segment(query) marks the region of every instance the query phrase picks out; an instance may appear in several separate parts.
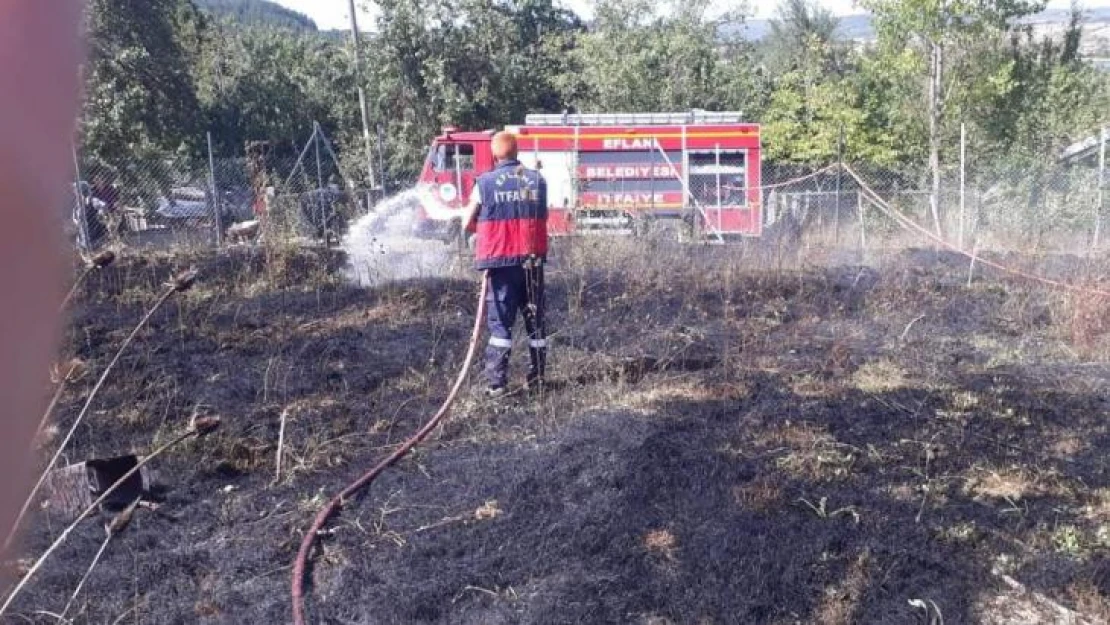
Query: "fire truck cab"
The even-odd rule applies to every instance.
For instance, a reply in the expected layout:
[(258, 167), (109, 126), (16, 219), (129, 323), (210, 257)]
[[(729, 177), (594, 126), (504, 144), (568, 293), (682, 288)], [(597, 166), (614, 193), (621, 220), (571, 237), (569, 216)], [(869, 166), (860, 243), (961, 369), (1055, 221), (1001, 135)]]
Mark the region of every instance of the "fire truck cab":
[[(540, 170), (548, 184), (549, 234), (556, 235), (599, 233), (631, 233), (656, 220), (671, 220), (685, 224), (701, 237), (759, 236), (762, 231), (760, 184), (761, 150), (759, 125), (742, 122), (740, 113), (693, 111), (685, 113), (596, 114), (547, 114), (526, 116), (525, 124), (506, 128), (517, 135), (522, 164)], [(489, 144), (495, 131), (461, 132), (449, 127), (434, 141), (418, 183), (419, 211), (414, 230), (418, 236), (455, 241), (461, 232), (461, 217), (477, 177), (495, 166)]]

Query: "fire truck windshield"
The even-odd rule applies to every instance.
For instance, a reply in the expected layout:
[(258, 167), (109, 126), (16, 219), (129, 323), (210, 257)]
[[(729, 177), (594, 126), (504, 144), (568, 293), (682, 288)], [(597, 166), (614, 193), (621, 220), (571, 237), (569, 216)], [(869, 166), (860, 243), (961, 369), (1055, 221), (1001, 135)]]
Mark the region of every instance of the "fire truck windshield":
[(470, 144), (451, 144), (439, 143), (434, 146), (429, 157), (436, 172), (460, 170), (468, 171), (474, 169), (474, 146)]

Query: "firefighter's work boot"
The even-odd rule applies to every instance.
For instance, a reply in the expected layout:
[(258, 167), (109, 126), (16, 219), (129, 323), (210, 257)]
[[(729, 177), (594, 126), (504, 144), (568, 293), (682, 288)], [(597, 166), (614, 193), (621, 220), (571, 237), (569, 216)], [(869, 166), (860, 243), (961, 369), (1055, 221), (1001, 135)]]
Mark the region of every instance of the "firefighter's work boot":
[(543, 391), (546, 366), (546, 361), (547, 343), (545, 339), (534, 339), (530, 341), (530, 365), (527, 380), (527, 387), (530, 392), (538, 392)]
[(511, 340), (495, 338), (491, 338), (490, 343), (486, 350), (486, 356), (485, 375), (488, 388), (505, 388), (508, 384)]

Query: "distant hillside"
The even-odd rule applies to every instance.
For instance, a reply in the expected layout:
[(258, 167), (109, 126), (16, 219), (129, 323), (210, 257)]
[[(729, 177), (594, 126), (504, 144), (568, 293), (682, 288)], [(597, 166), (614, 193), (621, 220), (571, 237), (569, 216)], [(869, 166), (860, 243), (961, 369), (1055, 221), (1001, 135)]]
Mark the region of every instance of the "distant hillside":
[[(868, 41), (874, 39), (875, 35), (872, 25), (870, 16), (865, 14), (858, 14), (839, 17), (838, 33), (841, 38), (848, 40), (859, 40)], [(733, 27), (723, 32), (724, 36), (734, 36), (738, 34), (744, 39), (751, 41), (759, 41), (768, 35), (771, 31), (771, 19), (752, 19), (747, 21), (739, 28)]]
[(317, 31), (317, 26), (314, 21), (307, 16), (267, 0), (194, 0), (198, 7), (216, 16), (229, 18), (244, 25), (259, 26), (267, 26), (305, 31)]
[[(1019, 20), (1023, 23), (1038, 24), (1052, 23), (1065, 24), (1070, 20), (1070, 10), (1066, 9), (1049, 9), (1035, 15)], [(1081, 12), (1084, 22), (1104, 22), (1110, 20), (1110, 7), (1102, 6), (1103, 7), (1081, 8)]]
[[(1104, 30), (1110, 23), (1110, 7), (1097, 7), (1083, 10), (1084, 34), (1084, 53), (1091, 54), (1091, 48), (1105, 46), (1109, 35)], [(1066, 9), (1051, 9), (1018, 21), (1022, 24), (1032, 26), (1037, 35), (1055, 36), (1061, 34), (1070, 20), (1070, 11)], [(844, 39), (858, 41), (871, 41), (875, 39), (875, 33), (870, 15), (864, 14), (839, 17), (838, 34)], [(739, 33), (743, 38), (752, 41), (761, 40), (770, 33), (770, 20), (759, 19), (746, 22)], [(738, 34), (734, 31), (725, 34), (732, 35)]]

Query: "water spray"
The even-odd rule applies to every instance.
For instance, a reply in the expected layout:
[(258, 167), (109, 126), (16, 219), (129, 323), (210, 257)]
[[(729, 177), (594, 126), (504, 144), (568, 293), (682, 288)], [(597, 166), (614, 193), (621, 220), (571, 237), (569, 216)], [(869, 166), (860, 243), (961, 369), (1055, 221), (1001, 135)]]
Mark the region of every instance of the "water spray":
[(419, 214), (422, 203), (421, 191), (415, 189), (407, 189), (382, 201), (370, 212), (353, 223), (341, 244), (348, 259), (347, 275), (350, 280), (365, 287), (395, 280), (442, 275), (449, 266), (451, 259), (451, 248), (433, 239), (422, 239), (415, 234), (419, 222)]

